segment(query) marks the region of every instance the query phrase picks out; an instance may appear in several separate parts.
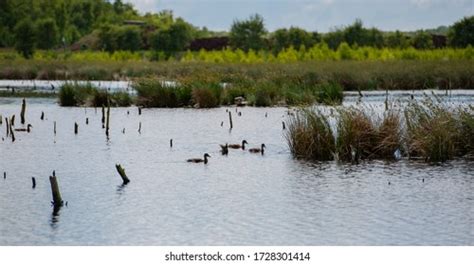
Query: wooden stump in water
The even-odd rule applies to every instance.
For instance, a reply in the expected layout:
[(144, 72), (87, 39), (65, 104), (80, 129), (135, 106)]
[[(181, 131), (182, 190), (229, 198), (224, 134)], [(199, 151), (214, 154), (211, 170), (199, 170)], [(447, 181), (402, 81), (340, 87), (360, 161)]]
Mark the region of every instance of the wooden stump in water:
[(109, 136), (109, 130), (110, 114), (110, 102), (108, 101), (106, 121), (106, 136)]
[(32, 177), (32, 188), (35, 189), (36, 185), (36, 181), (34, 177)]
[(12, 115), (10, 122), (11, 126), (14, 126), (15, 119), (15, 115)]
[(54, 121), (54, 125), (53, 132), (54, 130), (54, 135), (56, 135), (56, 121)]
[(43, 120), (44, 120), (44, 112), (42, 111), (40, 119)]
[(6, 137), (9, 137), (9, 129), (10, 131), (9, 121), (7, 117), (5, 117), (6, 127)]
[(173, 146), (173, 139), (170, 139), (170, 148), (174, 147)]
[(15, 140), (14, 130), (13, 130), (12, 126), (14, 118), (14, 114), (10, 122), (9, 127), (10, 127), (9, 129), (12, 140), (13, 143)]
[(3, 121), (3, 117), (4, 116), (0, 115), (0, 125), (2, 125)]
[(141, 135), (141, 122), (139, 122), (139, 127), (138, 131)]
[(141, 115), (142, 113), (142, 108), (140, 107), (138, 107), (138, 114)]
[(87, 117), (86, 119), (86, 125), (90, 124), (89, 123), (89, 119)]
[(6, 172), (4, 172), (4, 173), (3, 176), (4, 174), (4, 179), (6, 179)]
[(54, 172), (53, 171), (53, 176), (50, 176), (49, 178), (51, 186), (53, 200), (52, 202), (55, 208), (57, 207), (61, 207), (63, 205), (63, 201), (61, 197), (61, 196), (57, 179)]
[(117, 171), (121, 177), (123, 181), (124, 186), (125, 185), (129, 183), (130, 181), (125, 172), (125, 171), (120, 164), (116, 164), (116, 167)]
[(230, 129), (232, 129), (233, 128), (232, 115), (230, 111), (229, 110), (229, 115)]
[(26, 101), (24, 98), (22, 101), (22, 104), (20, 116), (21, 120), (21, 124), (25, 124), (25, 119), (26, 105)]
[(102, 120), (101, 118), (102, 124), (102, 128), (105, 128), (105, 107), (106, 106), (102, 105)]
[(282, 129), (285, 130), (286, 128), (285, 122), (283, 120), (282, 122)]
[(74, 127), (74, 133), (77, 134), (78, 134), (78, 126), (77, 122), (75, 122)]

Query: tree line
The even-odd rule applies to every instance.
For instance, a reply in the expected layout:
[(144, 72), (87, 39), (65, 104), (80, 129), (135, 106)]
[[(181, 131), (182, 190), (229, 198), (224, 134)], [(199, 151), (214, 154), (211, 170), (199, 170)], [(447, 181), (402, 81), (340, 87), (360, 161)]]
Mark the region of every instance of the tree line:
[[(135, 51), (140, 50), (155, 50), (158, 57), (166, 57), (186, 50), (194, 39), (227, 35), (230, 48), (246, 51), (254, 51), (265, 50), (277, 53), (290, 47), (298, 48), (310, 48), (323, 42), (330, 48), (336, 50), (342, 43), (352, 47), (401, 48), (413, 47), (417, 49), (430, 49), (434, 47), (433, 39), (429, 31), (420, 30), (414, 33), (392, 32), (384, 32), (376, 28), (365, 28), (361, 20), (356, 20), (353, 24), (325, 33), (311, 32), (297, 27), (283, 28), (270, 33), (266, 28), (263, 17), (257, 14), (251, 16), (246, 19), (234, 21), (228, 32), (213, 32), (204, 27), (199, 29), (183, 19), (174, 17), (172, 11), (162, 11), (158, 13), (139, 14), (132, 4), (124, 3), (120, 0), (112, 2), (104, 0), (0, 0), (0, 47), (14, 47), (26, 58), (30, 58), (36, 49), (51, 49), (66, 48), (78, 42), (82, 49), (92, 49), (113, 52), (119, 50)], [(449, 27), (447, 37), (448, 45), (452, 47), (466, 47), (474, 44), (474, 16), (462, 18)]]

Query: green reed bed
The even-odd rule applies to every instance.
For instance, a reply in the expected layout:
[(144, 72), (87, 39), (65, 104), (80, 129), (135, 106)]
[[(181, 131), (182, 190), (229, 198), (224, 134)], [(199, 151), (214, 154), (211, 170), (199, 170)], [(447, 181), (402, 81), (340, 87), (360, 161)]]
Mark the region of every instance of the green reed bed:
[(119, 80), (135, 78), (151, 77), (166, 80), (192, 79), (199, 82), (204, 76), (217, 82), (223, 82), (236, 84), (253, 83), (273, 83), (280, 88), (286, 85), (311, 86), (318, 84), (332, 83), (339, 84), (344, 91), (350, 90), (397, 89), (407, 90), (429, 88), (452, 89), (474, 89), (474, 60), (405, 60), (383, 61), (372, 60), (364, 61), (317, 61), (282, 63), (221, 63), (187, 62), (111, 61), (79, 61), (57, 60), (0, 60), (0, 79), (81, 80)]
[(335, 141), (332, 130), (327, 117), (320, 112), (316, 110), (303, 109), (289, 118), (288, 128), (285, 135), (290, 150), (294, 157), (303, 159), (325, 161), (334, 159), (334, 155), (336, 151)]
[(75, 82), (66, 83), (61, 86), (58, 94), (59, 104), (62, 106), (81, 106), (98, 107), (105, 106), (109, 104), (115, 107), (119, 107), (130, 106), (132, 103), (132, 99), (128, 93), (124, 92), (120, 92), (108, 93), (107, 91), (98, 89), (90, 83), (86, 83), (84, 84)]
[[(311, 160), (329, 160), (321, 154), (320, 150), (311, 145), (314, 144), (322, 148), (322, 142), (331, 144), (323, 149), (329, 154), (334, 153), (334, 159), (356, 162), (360, 159), (393, 159), (405, 154), (411, 159), (422, 159), (428, 162), (443, 162), (454, 158), (474, 155), (474, 106), (455, 107), (449, 106), (436, 99), (427, 98), (420, 102), (412, 101), (402, 111), (392, 107), (385, 111), (382, 116), (375, 115), (373, 109), (350, 107), (342, 107), (336, 108), (336, 133), (333, 137), (332, 141), (328, 139), (321, 141), (321, 132), (331, 131), (331, 128), (327, 122), (328, 116), (315, 109), (305, 109), (301, 111), (294, 117), (290, 117), (286, 137), (289, 148), (295, 158)], [(311, 121), (318, 120), (320, 126), (313, 126)]]

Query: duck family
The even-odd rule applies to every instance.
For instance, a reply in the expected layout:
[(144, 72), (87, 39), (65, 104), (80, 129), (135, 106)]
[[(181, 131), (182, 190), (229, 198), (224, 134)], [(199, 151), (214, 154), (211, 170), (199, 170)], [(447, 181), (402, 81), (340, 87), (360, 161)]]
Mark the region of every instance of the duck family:
[[(229, 144), (227, 143), (224, 145), (221, 144), (219, 145), (221, 149), (220, 152), (223, 155), (228, 155), (229, 151), (229, 148), (234, 149), (240, 149), (245, 150), (245, 145), (249, 143), (245, 140), (243, 140), (241, 144)], [(200, 158), (195, 158), (187, 159), (186, 161), (190, 163), (202, 163), (206, 164), (209, 162), (208, 158), (212, 157), (207, 153), (205, 153), (202, 159)], [(264, 143), (262, 143), (259, 148), (251, 148), (247, 150), (251, 153), (264, 155), (264, 151), (266, 147)]]

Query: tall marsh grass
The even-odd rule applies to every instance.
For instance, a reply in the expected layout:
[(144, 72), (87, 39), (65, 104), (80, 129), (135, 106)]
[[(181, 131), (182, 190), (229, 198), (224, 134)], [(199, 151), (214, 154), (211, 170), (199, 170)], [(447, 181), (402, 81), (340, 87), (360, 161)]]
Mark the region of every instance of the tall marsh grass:
[[(391, 108), (385, 111), (381, 117), (374, 114), (374, 110), (368, 108), (340, 107), (336, 109), (336, 131), (335, 140), (331, 141), (321, 137), (321, 132), (328, 132), (333, 130), (327, 121), (328, 117), (313, 109), (304, 109), (298, 112), (298, 116), (289, 118), (289, 129), (285, 134), (289, 148), (295, 158), (299, 158), (311, 160), (328, 160), (328, 157), (322, 156), (318, 148), (324, 148), (328, 154), (334, 153), (334, 158), (343, 161), (359, 161), (359, 159), (393, 159), (405, 154), (412, 159), (422, 159), (428, 162), (443, 162), (457, 157), (474, 156), (474, 109), (473, 105), (458, 107), (454, 107), (446, 104), (435, 98), (426, 97), (423, 101), (411, 101), (403, 110)], [(329, 146), (322, 144), (329, 142)]]
[(124, 92), (119, 92), (109, 93), (104, 90), (100, 90), (94, 86), (90, 83), (68, 82), (61, 86), (58, 95), (59, 102), (60, 106), (83, 106), (98, 107), (105, 106), (109, 104), (112, 106), (130, 106), (132, 103), (132, 99), (128, 93)]

